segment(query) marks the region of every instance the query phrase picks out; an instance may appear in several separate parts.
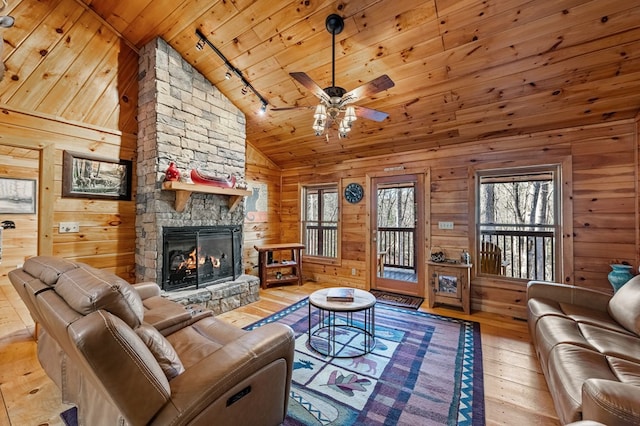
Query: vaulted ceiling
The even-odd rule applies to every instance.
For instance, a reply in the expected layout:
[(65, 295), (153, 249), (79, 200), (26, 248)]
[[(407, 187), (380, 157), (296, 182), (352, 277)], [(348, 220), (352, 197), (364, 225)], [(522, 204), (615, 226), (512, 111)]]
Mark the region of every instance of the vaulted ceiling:
[[(284, 0), (255, 1), (143, 0), (76, 0), (76, 5), (100, 17), (102, 25), (119, 33), (134, 50), (160, 35), (247, 114), (247, 140), (282, 168), (337, 162), (342, 160), (419, 149), (433, 149), (444, 145), (635, 117), (640, 108), (640, 2), (625, 0), (364, 0), (360, 1)], [(386, 73), (396, 85), (356, 103), (390, 114), (382, 123), (359, 118), (347, 139), (339, 139), (335, 130), (328, 137), (316, 137), (312, 129), (313, 109), (274, 111), (270, 108), (316, 105), (317, 97), (291, 77), (289, 72), (304, 72), (322, 87), (331, 86), (331, 36), (325, 28), (325, 18), (335, 12), (345, 19), (345, 29), (336, 36), (336, 84), (350, 90)], [(201, 30), (269, 103), (266, 115), (259, 115), (260, 101), (250, 92), (243, 94), (239, 78), (224, 79), (227, 67), (211, 49), (196, 50), (196, 29)], [(64, 0), (46, 0), (63, 5)]]

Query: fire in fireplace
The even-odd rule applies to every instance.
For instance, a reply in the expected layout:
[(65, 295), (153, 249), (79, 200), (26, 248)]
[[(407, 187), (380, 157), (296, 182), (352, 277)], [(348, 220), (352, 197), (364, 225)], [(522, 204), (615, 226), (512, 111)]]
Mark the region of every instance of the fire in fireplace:
[(192, 287), (199, 288), (231, 279), (236, 279), (242, 272), (242, 226), (208, 226), (206, 227), (164, 227), (163, 232), (163, 289), (168, 291)]

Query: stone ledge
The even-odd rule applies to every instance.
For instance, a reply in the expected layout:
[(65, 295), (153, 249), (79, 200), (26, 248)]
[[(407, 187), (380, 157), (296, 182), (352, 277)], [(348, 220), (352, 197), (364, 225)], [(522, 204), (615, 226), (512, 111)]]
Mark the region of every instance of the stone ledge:
[(242, 275), (233, 281), (217, 283), (203, 288), (172, 291), (163, 291), (162, 296), (181, 304), (186, 305), (195, 303), (212, 310), (217, 315), (259, 300), (260, 281), (258, 277), (250, 275)]

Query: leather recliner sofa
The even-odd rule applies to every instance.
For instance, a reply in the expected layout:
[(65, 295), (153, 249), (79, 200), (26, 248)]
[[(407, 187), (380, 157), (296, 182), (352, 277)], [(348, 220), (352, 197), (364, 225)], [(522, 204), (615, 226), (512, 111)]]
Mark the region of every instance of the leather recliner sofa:
[(613, 295), (603, 293), (575, 286), (535, 281), (529, 282), (527, 288), (528, 310), (528, 327), (560, 421), (565, 424), (582, 420), (620, 426), (640, 424), (640, 276), (635, 276)]
[(44, 369), (61, 390), (63, 401), (77, 405), (80, 425), (278, 425), (286, 417), (294, 350), (294, 335), (290, 327), (274, 322), (249, 332), (214, 318), (212, 312), (196, 306), (184, 306), (160, 297), (159, 287), (154, 283), (132, 285), (113, 274), (76, 262), (49, 256), (27, 258), (22, 268), (9, 272), (9, 278), (38, 325), (38, 358)]

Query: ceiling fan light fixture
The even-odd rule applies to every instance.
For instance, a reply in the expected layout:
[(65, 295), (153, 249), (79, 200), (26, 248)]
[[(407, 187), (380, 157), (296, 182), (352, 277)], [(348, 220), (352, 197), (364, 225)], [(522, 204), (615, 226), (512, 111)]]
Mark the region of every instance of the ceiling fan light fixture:
[(316, 108), (314, 115), (314, 119), (323, 121), (327, 118), (327, 113), (325, 105), (321, 104), (319, 104)]
[(344, 119), (345, 120), (350, 124), (357, 120), (357, 117), (355, 111), (355, 107), (351, 106), (350, 106), (346, 108)]
[(345, 119), (341, 120), (339, 128), (339, 133), (343, 136), (341, 137), (346, 137), (347, 135), (351, 130), (351, 122), (347, 121), (346, 117)]

